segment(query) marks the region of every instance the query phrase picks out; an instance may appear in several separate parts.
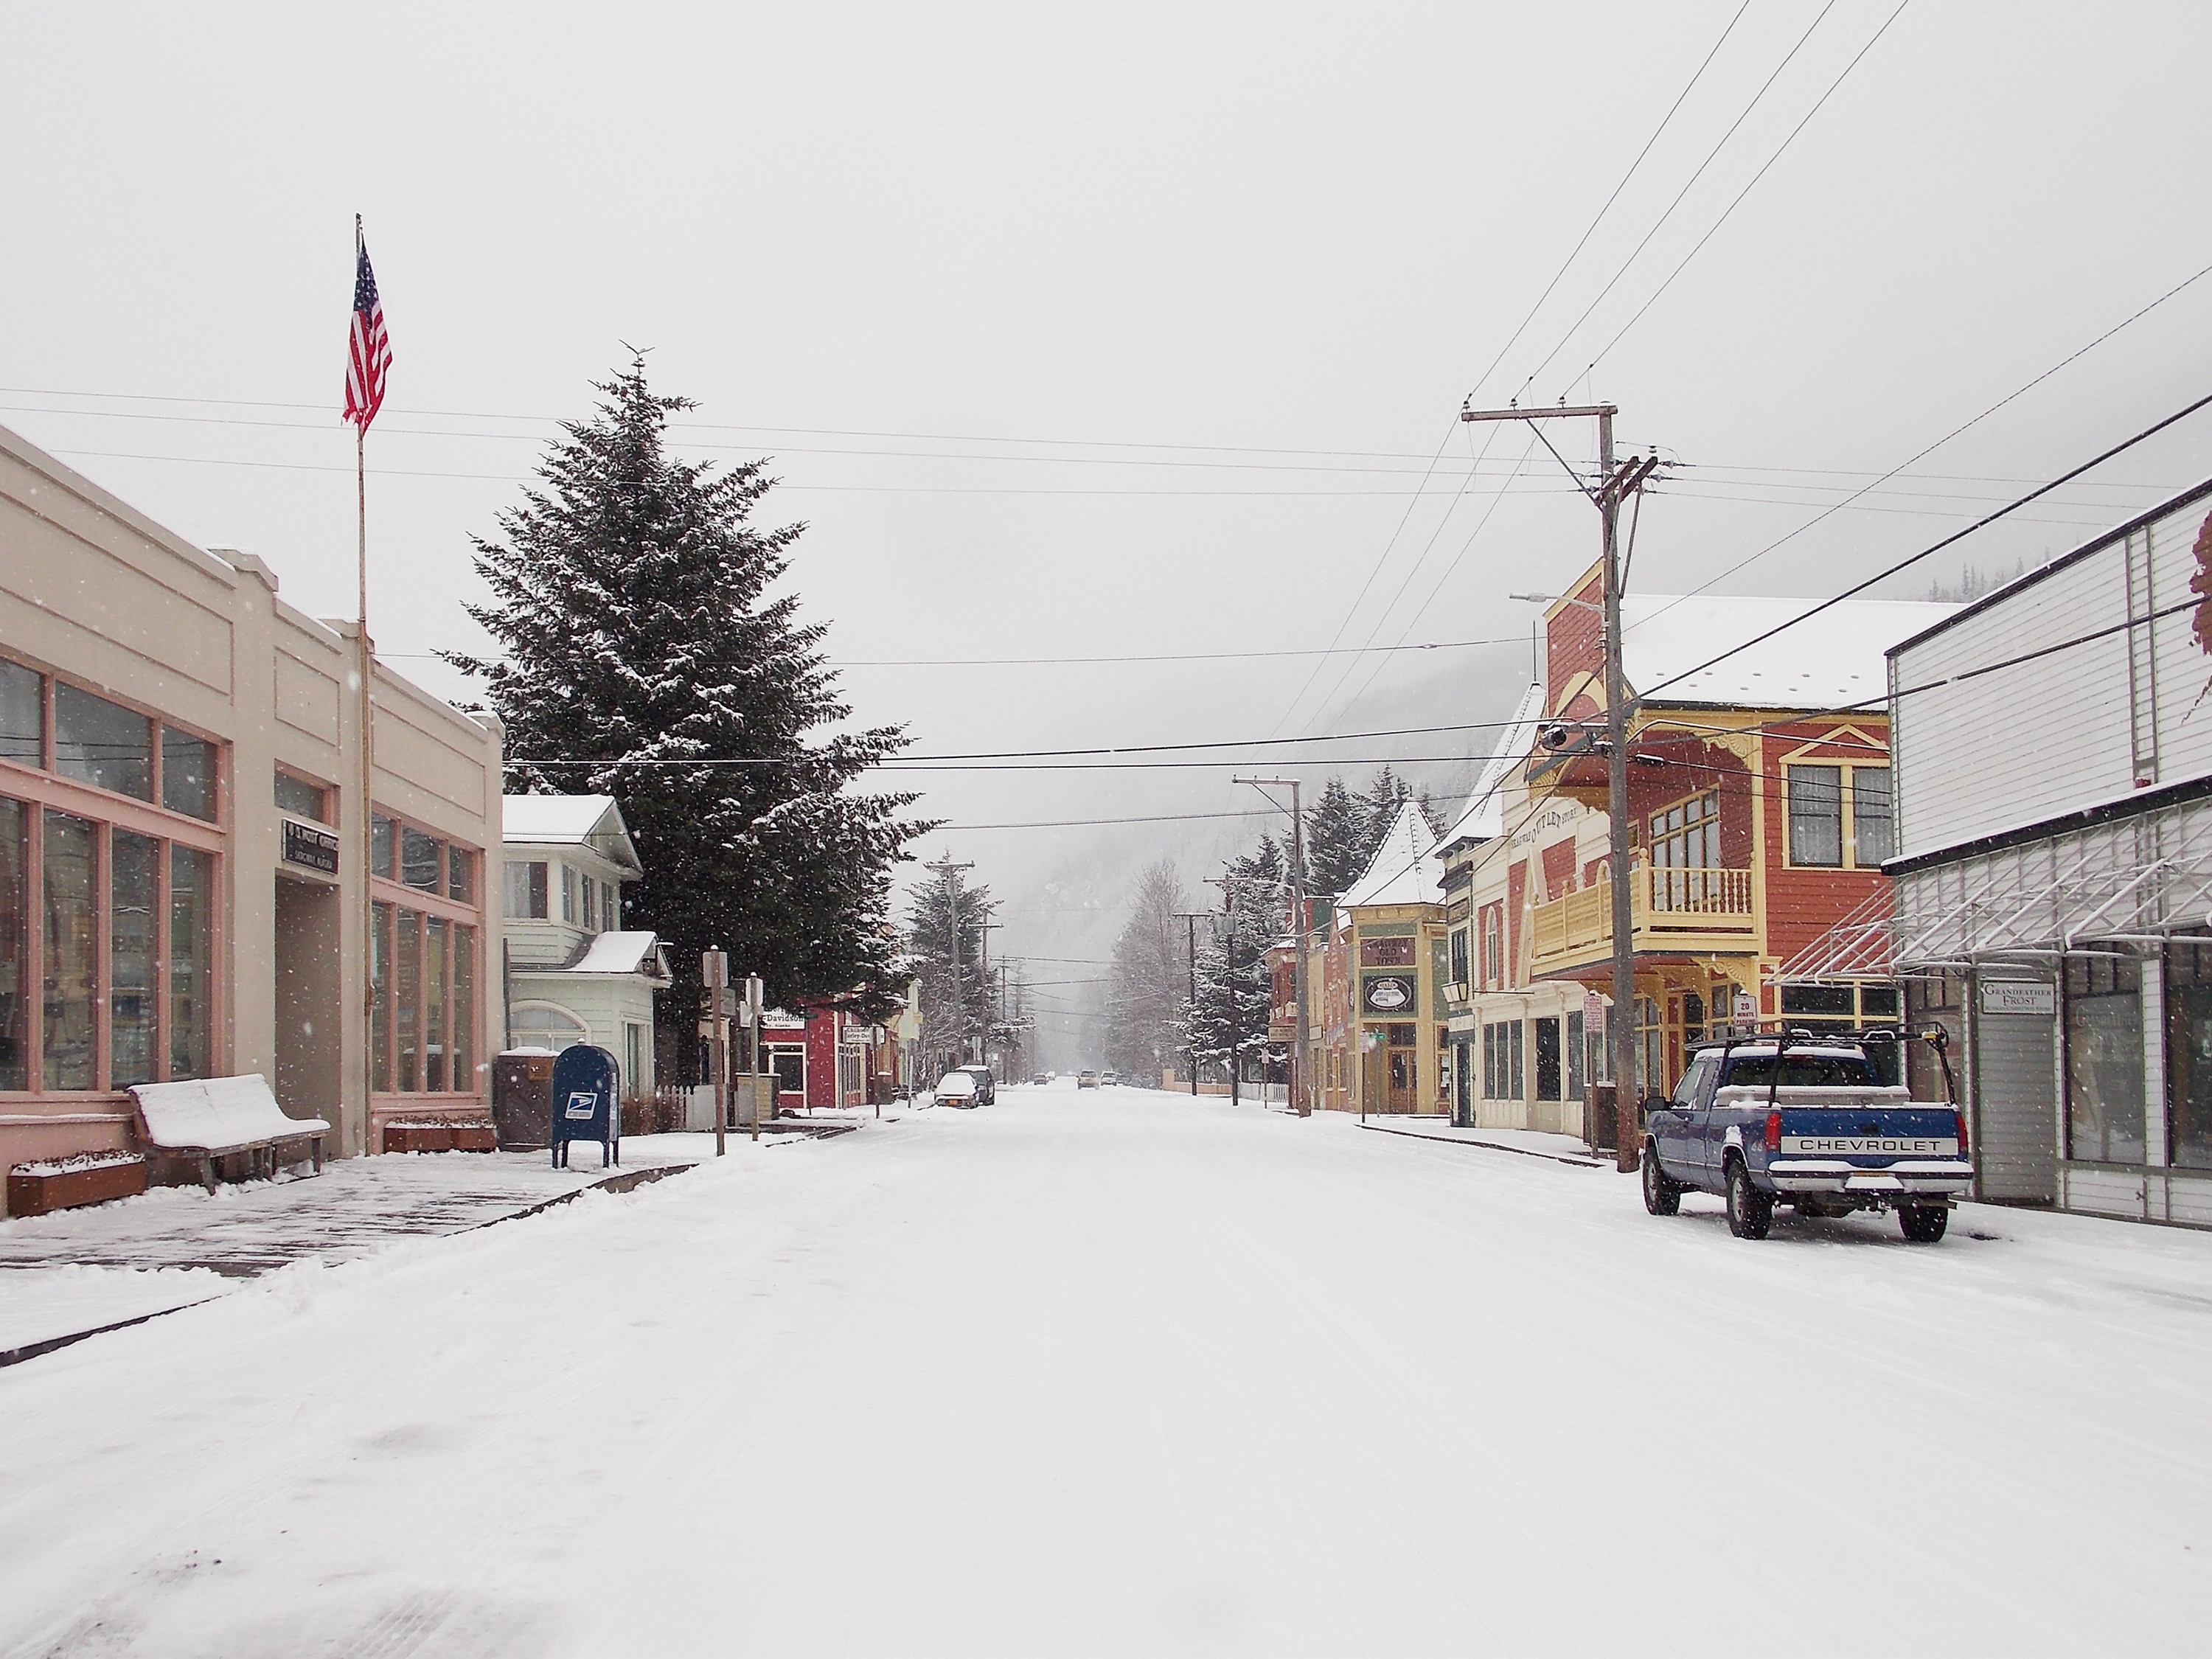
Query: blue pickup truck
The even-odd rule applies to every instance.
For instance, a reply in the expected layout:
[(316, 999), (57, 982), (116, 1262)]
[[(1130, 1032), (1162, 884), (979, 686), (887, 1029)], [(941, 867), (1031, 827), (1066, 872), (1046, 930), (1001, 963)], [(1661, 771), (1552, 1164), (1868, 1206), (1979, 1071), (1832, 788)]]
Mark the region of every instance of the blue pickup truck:
[(1913, 1102), (1905, 1088), (1887, 1085), (1868, 1048), (1901, 1041), (1896, 1032), (1863, 1033), (1841, 1038), (1798, 1032), (1737, 1037), (1698, 1045), (1672, 1097), (1649, 1106), (1642, 1156), (1643, 1196), (1650, 1214), (1674, 1216), (1686, 1190), (1723, 1194), (1730, 1231), (1740, 1239), (1765, 1238), (1777, 1203), (1790, 1203), (1798, 1214), (1833, 1217), (1863, 1210), (1895, 1211), (1907, 1241), (1934, 1243), (1945, 1235), (1952, 1198), (1968, 1190), (1972, 1179), (1964, 1117), (1952, 1106)]

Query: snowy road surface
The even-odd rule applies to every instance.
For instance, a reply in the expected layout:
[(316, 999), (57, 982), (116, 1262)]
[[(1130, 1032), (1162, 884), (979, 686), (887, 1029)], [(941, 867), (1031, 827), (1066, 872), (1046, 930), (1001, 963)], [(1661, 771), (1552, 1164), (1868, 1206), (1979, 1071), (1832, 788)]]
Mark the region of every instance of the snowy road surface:
[(830, 1142), (757, 1149), (642, 1190), (332, 1267), (288, 1267), (217, 1302), (0, 1372), (0, 1654), (843, 1656), (1699, 1654), (2161, 1654), (2200, 1651), (2212, 1605), (2212, 1237), (1985, 1209), (1966, 1211), (1942, 1246), (1905, 1247), (1890, 1224), (1780, 1223), (1765, 1244), (1731, 1240), (1715, 1211), (1647, 1218), (1628, 1178), (1558, 1163), (1145, 1091), (1006, 1089), (994, 1109), (921, 1113)]

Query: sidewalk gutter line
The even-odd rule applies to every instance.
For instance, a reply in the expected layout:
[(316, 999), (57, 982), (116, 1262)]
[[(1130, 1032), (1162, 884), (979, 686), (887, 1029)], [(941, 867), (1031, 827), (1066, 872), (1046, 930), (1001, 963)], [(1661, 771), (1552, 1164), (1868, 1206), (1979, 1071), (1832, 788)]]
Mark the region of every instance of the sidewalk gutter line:
[[(629, 1192), (638, 1187), (695, 1168), (695, 1164), (650, 1166), (619, 1172), (583, 1188), (575, 1188), (523, 1209), (447, 1233), (415, 1236), (440, 1238), (459, 1237), (468, 1232), (538, 1214), (592, 1191)], [(235, 1292), (226, 1292), (74, 1333), (44, 1339), (0, 1351), (0, 1369), (17, 1364), (99, 1335), (134, 1327), (163, 1316), (221, 1300)]]
[(1389, 1127), (1381, 1124), (1367, 1123), (1358, 1126), (1363, 1129), (1421, 1140), (1426, 1143), (1488, 1150), (1557, 1162), (1574, 1167), (1597, 1169), (1608, 1167), (1596, 1160), (1480, 1140), (1425, 1134), (1419, 1132)]

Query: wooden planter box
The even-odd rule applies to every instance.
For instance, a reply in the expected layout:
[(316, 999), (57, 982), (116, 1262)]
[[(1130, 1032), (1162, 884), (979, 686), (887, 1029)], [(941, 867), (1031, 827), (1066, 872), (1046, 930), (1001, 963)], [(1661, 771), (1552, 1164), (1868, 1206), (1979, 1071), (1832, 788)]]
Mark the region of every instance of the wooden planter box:
[(441, 1152), (453, 1150), (455, 1145), (453, 1127), (449, 1124), (442, 1123), (387, 1123), (383, 1129), (383, 1150), (388, 1153)]
[(453, 1150), (471, 1152), (488, 1152), (496, 1150), (498, 1143), (497, 1128), (492, 1121), (458, 1122), (451, 1126)]
[(48, 1168), (34, 1164), (16, 1166), (7, 1176), (7, 1212), (13, 1217), (33, 1216), (142, 1194), (147, 1190), (147, 1169), (143, 1158), (134, 1158), (93, 1163), (76, 1167)]

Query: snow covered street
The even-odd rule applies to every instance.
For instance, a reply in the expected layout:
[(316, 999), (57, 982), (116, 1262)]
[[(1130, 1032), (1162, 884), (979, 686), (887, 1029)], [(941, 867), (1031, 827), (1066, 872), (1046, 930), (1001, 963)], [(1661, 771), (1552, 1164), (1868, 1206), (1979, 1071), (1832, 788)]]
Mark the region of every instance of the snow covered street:
[(287, 1267), (221, 1299), (0, 1372), (0, 1653), (195, 1656), (539, 1655), (1346, 1655), (1856, 1652), (2057, 1655), (2194, 1651), (2212, 1604), (2212, 1237), (1974, 1207), (1938, 1247), (1907, 1247), (1891, 1222), (1779, 1223), (1765, 1243), (1737, 1243), (1704, 1200), (1657, 1221), (1611, 1170), (1166, 1094), (1003, 1087), (993, 1109), (916, 1112), (830, 1141), (754, 1147), (662, 1182), (454, 1237), (404, 1241), (342, 1267)]

